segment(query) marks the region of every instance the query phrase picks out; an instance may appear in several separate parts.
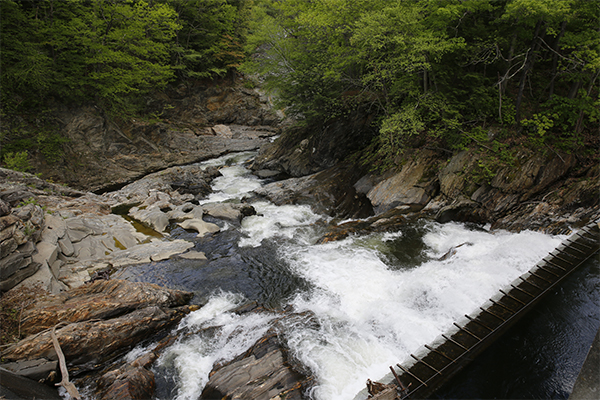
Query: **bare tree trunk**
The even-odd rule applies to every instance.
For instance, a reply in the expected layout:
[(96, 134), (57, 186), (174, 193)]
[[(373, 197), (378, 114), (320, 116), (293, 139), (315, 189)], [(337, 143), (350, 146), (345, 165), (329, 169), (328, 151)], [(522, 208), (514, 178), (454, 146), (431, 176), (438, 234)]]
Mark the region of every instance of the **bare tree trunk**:
[[(575, 133), (577, 134), (581, 133), (581, 132), (583, 128), (583, 123), (584, 111), (585, 110), (581, 109), (579, 115), (575, 128)], [(596, 80), (600, 74), (599, 70), (593, 77), (591, 80), (587, 90), (588, 97), (591, 93), (594, 86)]]
[(569, 100), (570, 99), (574, 99), (577, 95), (581, 86), (581, 81), (574, 81), (572, 85), (568, 95)]
[(517, 122), (520, 120), (520, 110), (524, 91), (527, 78), (529, 72), (533, 67), (535, 60), (537, 49), (539, 46), (538, 39), (543, 23), (540, 19), (536, 25), (534, 34), (532, 42), (530, 48), (527, 53), (525, 66), (520, 82), (519, 86), (519, 90), (517, 98), (515, 105), (516, 111), (516, 116), (515, 118)]
[(549, 94), (548, 98), (550, 99), (554, 92), (555, 81), (557, 76), (558, 56), (559, 43), (561, 39), (565, 32), (567, 23), (564, 20), (561, 24), (561, 30), (556, 39), (553, 45), (552, 49), (554, 50), (552, 66), (552, 76), (549, 88)]
[(508, 79), (507, 78), (509, 74), (512, 67), (517, 37), (517, 33), (515, 32), (512, 37), (511, 44), (509, 51), (508, 58), (508, 64), (505, 75), (500, 83), (501, 96), (504, 96), (506, 88), (508, 83)]

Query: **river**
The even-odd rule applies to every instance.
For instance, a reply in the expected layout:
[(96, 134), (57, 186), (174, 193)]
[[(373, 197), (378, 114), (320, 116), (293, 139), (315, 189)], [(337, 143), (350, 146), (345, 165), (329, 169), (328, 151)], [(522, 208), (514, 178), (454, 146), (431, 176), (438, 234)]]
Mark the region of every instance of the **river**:
[[(314, 313), (320, 324), (286, 326), (284, 333), (292, 354), (316, 376), (316, 384), (308, 395), (315, 400), (350, 400), (364, 389), (367, 378), (378, 380), (389, 372), (389, 367), (404, 360), (422, 346), (431, 342), (465, 314), (470, 313), (500, 289), (528, 270), (565, 238), (528, 231), (513, 233), (488, 230), (484, 227), (455, 223), (439, 224), (427, 220), (402, 226), (398, 232), (349, 237), (341, 241), (316, 244), (329, 217), (316, 214), (307, 206), (276, 206), (263, 200), (252, 203), (258, 214), (245, 218), (239, 227), (216, 220), (209, 220), (221, 226), (221, 233), (199, 239), (192, 234), (174, 226), (170, 237), (195, 241), (196, 250), (206, 252), (208, 261), (172, 260), (129, 268), (123, 277), (157, 283), (195, 292), (194, 302), (205, 305), (184, 319), (178, 329), (188, 328), (197, 333), (180, 340), (166, 349), (155, 365), (158, 399), (198, 399), (214, 363), (233, 358), (247, 349), (267, 331), (277, 314), (236, 314), (231, 311), (246, 301), (255, 301), (273, 309), (293, 308)], [(532, 312), (533, 316), (515, 327), (437, 395), (441, 398), (568, 398), (579, 369), (600, 322), (600, 274), (596, 259), (579, 271)], [(228, 155), (203, 164), (221, 166), (221, 176), (213, 181), (213, 193), (204, 202), (237, 202), (264, 183), (245, 167), (254, 153)], [(454, 255), (444, 260), (438, 260), (450, 249), (461, 244)], [(144, 349), (132, 350), (130, 359)]]

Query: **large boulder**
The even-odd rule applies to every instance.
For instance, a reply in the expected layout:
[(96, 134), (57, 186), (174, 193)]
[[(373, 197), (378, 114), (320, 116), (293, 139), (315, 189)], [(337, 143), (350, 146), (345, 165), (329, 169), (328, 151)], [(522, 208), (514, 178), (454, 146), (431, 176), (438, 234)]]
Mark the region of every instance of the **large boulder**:
[[(200, 399), (254, 399), (258, 400), (285, 399), (301, 400), (313, 382), (313, 378), (308, 374), (306, 368), (297, 363), (290, 355), (285, 344), (285, 338), (278, 335), (276, 327), (271, 329), (248, 350), (232, 360), (215, 366), (211, 372), (209, 380), (202, 393)], [(297, 319), (305, 323), (316, 323), (310, 314), (298, 314), (293, 313), (284, 315), (277, 323), (287, 319)]]
[(437, 195), (439, 188), (439, 183), (437, 178), (438, 160), (430, 154), (424, 152), (418, 158), (410, 159), (400, 168), (398, 172), (376, 184), (367, 194), (374, 208), (376, 213), (381, 213), (400, 206), (406, 206), (410, 208), (410, 211), (418, 211), (425, 207), (430, 200)]
[(307, 204), (316, 212), (342, 218), (362, 218), (372, 215), (373, 211), (370, 203), (364, 194), (358, 192), (353, 185), (361, 176), (361, 170), (349, 164), (341, 164), (311, 175), (297, 178), (292, 178), (267, 184), (256, 190), (255, 194), (265, 198), (277, 205), (290, 204)]

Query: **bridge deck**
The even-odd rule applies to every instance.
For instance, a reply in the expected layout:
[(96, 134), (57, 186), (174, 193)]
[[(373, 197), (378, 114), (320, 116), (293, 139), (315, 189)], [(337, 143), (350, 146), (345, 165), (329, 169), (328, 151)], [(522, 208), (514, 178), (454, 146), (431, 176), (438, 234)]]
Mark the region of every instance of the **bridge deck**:
[(411, 354), (412, 362), (404, 365), (397, 364), (397, 368), (390, 367), (395, 377), (395, 382), (387, 387), (372, 390), (370, 398), (378, 400), (409, 399), (423, 399), (429, 396), (471, 361), (509, 328), (538, 302), (547, 293), (553, 289), (571, 273), (597, 252), (600, 248), (600, 219), (592, 222), (565, 240), (552, 252), (529, 271), (521, 276), (479, 308), (478, 312), (472, 315), (466, 315), (464, 320), (454, 324), (454, 329), (441, 337), (439, 341), (431, 346), (425, 345), (423, 350), (415, 355)]

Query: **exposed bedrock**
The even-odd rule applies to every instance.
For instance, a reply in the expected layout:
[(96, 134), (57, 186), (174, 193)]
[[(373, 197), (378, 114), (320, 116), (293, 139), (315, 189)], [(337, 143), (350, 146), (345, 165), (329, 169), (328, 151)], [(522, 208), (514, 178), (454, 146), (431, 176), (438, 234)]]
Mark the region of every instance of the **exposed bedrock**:
[[(492, 229), (506, 229), (516, 231), (527, 229), (540, 230), (550, 233), (568, 233), (600, 215), (599, 207), (600, 193), (600, 166), (582, 166), (574, 155), (550, 153), (544, 155), (522, 150), (515, 156), (514, 164), (498, 167), (493, 176), (481, 177), (481, 166), (485, 161), (477, 148), (459, 152), (449, 157), (445, 151), (417, 150), (398, 159), (398, 166), (383, 173), (368, 172), (349, 163), (342, 163), (318, 172), (269, 184), (258, 190), (258, 194), (278, 204), (297, 203), (309, 204), (317, 211), (340, 217), (364, 218), (370, 215), (366, 210), (372, 207), (375, 214), (369, 221), (377, 224), (377, 229), (387, 226), (393, 227), (389, 215), (416, 215), (434, 218), (439, 222), (458, 221), (491, 224)], [(289, 132), (270, 146), (278, 148), (262, 153), (254, 168), (278, 168), (289, 173), (300, 172), (291, 170), (285, 160), (297, 166), (308, 165), (319, 150), (299, 151), (292, 157), (281, 148), (289, 139), (284, 138)], [(349, 225), (361, 226), (360, 231), (367, 229), (363, 220)], [(311, 172), (316, 166), (301, 171)]]
[[(53, 383), (59, 381), (56, 349), (52, 342), (51, 331), (55, 328), (56, 336), (67, 363), (70, 374), (77, 375), (83, 373), (93, 382), (99, 381), (98, 389), (101, 398), (147, 398), (154, 392), (154, 375), (146, 368), (156, 358), (151, 352), (144, 358), (108, 375), (102, 372), (102, 365), (129, 350), (139, 343), (163, 335), (195, 307), (186, 305), (192, 297), (192, 293), (163, 288), (153, 284), (120, 280), (100, 280), (57, 295), (49, 295), (40, 299), (23, 312), (23, 339), (4, 348), (0, 354), (4, 363), (0, 366), (22, 377)], [(98, 380), (100, 372), (102, 379)]]
[(61, 162), (48, 164), (41, 158), (35, 160), (35, 168), (46, 179), (65, 183), (74, 188), (96, 192), (114, 190), (146, 175), (172, 166), (187, 164), (212, 158), (232, 152), (255, 150), (269, 142), (269, 138), (279, 132), (277, 127), (283, 117), (270, 107), (268, 99), (257, 90), (244, 88), (241, 83), (221, 82), (206, 83), (190, 82), (189, 84), (169, 89), (147, 100), (148, 112), (161, 117), (140, 119), (136, 117), (118, 118), (107, 115), (93, 104), (76, 108), (62, 107), (54, 114), (61, 137), (65, 139)]

